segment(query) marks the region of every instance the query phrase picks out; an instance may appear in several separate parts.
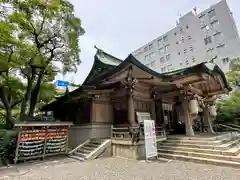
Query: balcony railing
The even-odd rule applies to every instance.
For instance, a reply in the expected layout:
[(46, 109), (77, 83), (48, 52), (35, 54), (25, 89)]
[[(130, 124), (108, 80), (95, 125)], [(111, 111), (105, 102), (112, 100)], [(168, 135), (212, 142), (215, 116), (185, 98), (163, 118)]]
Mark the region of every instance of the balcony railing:
[[(116, 127), (112, 126), (111, 129), (111, 133), (112, 139), (125, 140), (130, 140), (132, 138), (130, 133), (129, 130), (130, 128), (128, 126)], [(155, 132), (157, 137), (165, 137), (166, 135), (166, 133), (164, 128), (159, 126), (156, 126), (155, 128)], [(140, 127), (131, 127), (131, 130), (132, 132), (136, 131), (134, 132), (139, 132), (139, 137), (140, 135), (139, 139), (144, 139), (144, 131), (143, 127), (139, 128)], [(140, 133), (139, 131), (140, 128)]]

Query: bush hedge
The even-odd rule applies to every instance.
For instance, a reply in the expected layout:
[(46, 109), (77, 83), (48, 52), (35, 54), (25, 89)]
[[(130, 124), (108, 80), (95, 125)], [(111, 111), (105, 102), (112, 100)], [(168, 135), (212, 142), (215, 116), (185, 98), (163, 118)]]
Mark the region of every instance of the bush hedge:
[(6, 165), (10, 163), (13, 163), (13, 161), (15, 153), (16, 145), (17, 135), (17, 131), (13, 130), (0, 130), (0, 162), (1, 164)]

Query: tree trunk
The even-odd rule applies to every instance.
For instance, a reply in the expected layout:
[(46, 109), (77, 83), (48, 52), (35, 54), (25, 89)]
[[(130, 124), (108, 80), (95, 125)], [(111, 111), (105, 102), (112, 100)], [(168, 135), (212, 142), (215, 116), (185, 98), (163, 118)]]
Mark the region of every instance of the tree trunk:
[(10, 105), (10, 101), (11, 99), (9, 98), (8, 89), (4, 87), (0, 89), (0, 97), (2, 100), (4, 107), (4, 108), (6, 112), (6, 128), (8, 129), (12, 129), (14, 125), (14, 122), (12, 116), (12, 110)]
[(6, 128), (8, 129), (12, 129), (14, 126), (14, 122), (12, 116), (12, 110), (10, 107), (6, 109), (6, 116), (7, 114), (6, 119)]
[(210, 116), (208, 107), (206, 106), (203, 110), (204, 122), (207, 124), (208, 128), (208, 132), (213, 134), (214, 132), (212, 125), (212, 123), (211, 116)]
[(36, 73), (34, 69), (32, 69), (32, 75), (30, 79), (28, 79), (27, 88), (24, 98), (21, 105), (20, 116), (20, 121), (24, 121), (26, 115), (27, 103), (28, 102), (30, 98), (33, 85), (36, 75)]
[(33, 117), (35, 108), (37, 103), (38, 95), (40, 90), (41, 82), (43, 77), (43, 73), (42, 71), (38, 78), (36, 85), (32, 93), (31, 92), (30, 106), (29, 113), (29, 117)]

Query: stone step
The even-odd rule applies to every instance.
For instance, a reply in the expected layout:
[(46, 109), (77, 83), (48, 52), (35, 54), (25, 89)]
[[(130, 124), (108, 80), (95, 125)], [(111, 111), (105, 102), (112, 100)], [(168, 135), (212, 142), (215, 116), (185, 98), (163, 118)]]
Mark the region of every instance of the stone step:
[(180, 155), (164, 153), (158, 153), (158, 156), (161, 157), (171, 159), (178, 160), (189, 161), (197, 163), (211, 164), (213, 165), (226, 166), (235, 167), (239, 168), (240, 167), (240, 163), (238, 162), (228, 161), (213, 159), (203, 158), (199, 157), (195, 157)]
[(71, 155), (68, 157), (81, 161), (85, 161), (85, 159), (81, 157), (72, 155)]
[(228, 150), (223, 151), (219, 150), (211, 149), (193, 148), (186, 147), (168, 146), (165, 144), (163, 146), (159, 146), (159, 148), (163, 149), (172, 150), (180, 151), (193, 152), (204, 153), (213, 154), (224, 155), (231, 156), (235, 156), (239, 154), (240, 152), (240, 146), (235, 146), (231, 148)]
[(95, 149), (95, 147), (90, 146), (92, 147), (87, 146), (83, 146), (80, 148), (86, 150), (91, 151)]
[(198, 135), (191, 137), (183, 136), (179, 135), (175, 136), (176, 135), (172, 136), (168, 136), (167, 139), (178, 140), (193, 140), (208, 141), (213, 141), (226, 139), (230, 137), (240, 136), (239, 135), (239, 133), (235, 132), (227, 132), (229, 133), (220, 134), (216, 134), (216, 135), (211, 137), (207, 136), (206, 137), (204, 136), (196, 136)]
[(202, 140), (187, 140), (189, 139), (184, 140), (178, 139), (180, 140), (171, 139), (167, 139), (167, 140), (162, 143), (166, 143), (165, 142), (169, 143), (182, 144), (182, 143), (185, 144), (183, 143), (190, 144), (194, 144), (209, 145), (213, 144), (216, 145), (220, 145), (224, 142), (225, 142), (227, 141), (219, 140), (214, 141)]
[(102, 144), (102, 142), (97, 142), (91, 141), (87, 144), (89, 144), (93, 145), (98, 146)]
[(196, 157), (212, 159), (228, 161), (239, 162), (240, 164), (240, 160), (239, 156), (229, 156), (223, 155), (211, 154), (195, 152), (179, 151), (175, 150), (159, 149), (158, 152), (161, 153), (175, 154), (180, 155), (188, 156), (192, 157)]
[(74, 155), (82, 158), (85, 158), (89, 153), (78, 152), (78, 151), (74, 153)]
[(210, 149), (223, 150), (227, 150), (235, 145), (239, 143), (239, 139), (236, 140), (232, 141), (230, 141), (230, 142), (219, 145), (205, 144), (200, 144), (184, 143), (172, 143), (167, 141), (165, 142), (160, 143), (159, 147), (164, 146), (165, 146), (180, 147), (195, 148), (206, 149)]
[(93, 149), (94, 147), (94, 149), (98, 147), (99, 147), (99, 145), (93, 144), (87, 143), (89, 144), (85, 144), (84, 147), (91, 148)]
[(76, 151), (78, 152), (88, 154), (92, 152), (94, 149), (90, 150), (86, 150), (86, 149), (81, 148)]

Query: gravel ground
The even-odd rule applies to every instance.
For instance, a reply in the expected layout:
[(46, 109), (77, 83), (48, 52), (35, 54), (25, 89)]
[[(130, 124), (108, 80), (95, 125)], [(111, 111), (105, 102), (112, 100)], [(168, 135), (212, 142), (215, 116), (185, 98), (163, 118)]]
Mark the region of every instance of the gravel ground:
[(139, 161), (129, 160), (117, 158), (104, 158), (86, 162), (81, 162), (70, 159), (66, 159), (52, 162), (45, 162), (27, 167), (20, 166), (18, 169), (18, 172), (14, 172), (0, 171), (0, 180), (162, 180), (231, 180), (240, 180), (240, 169), (236, 169), (232, 168), (198, 164), (187, 162), (176, 161), (166, 162), (151, 162), (147, 163), (143, 161)]

